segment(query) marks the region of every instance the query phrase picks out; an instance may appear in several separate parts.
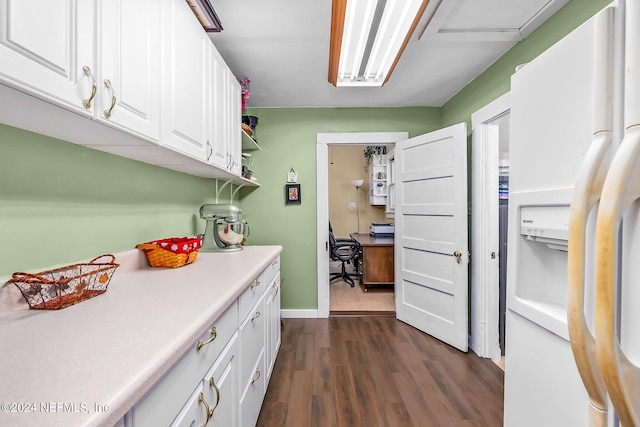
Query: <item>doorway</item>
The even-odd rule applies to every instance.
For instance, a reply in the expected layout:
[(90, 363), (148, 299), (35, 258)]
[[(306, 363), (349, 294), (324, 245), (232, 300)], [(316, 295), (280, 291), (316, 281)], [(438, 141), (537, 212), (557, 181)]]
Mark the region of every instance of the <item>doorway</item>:
[(497, 362), (503, 361), (505, 341), (504, 337), (506, 304), (506, 234), (508, 214), (509, 127), (510, 101), (508, 92), (472, 114), (472, 250), (473, 258), (471, 274), (471, 331), (470, 346), (480, 357), (487, 357)]
[[(323, 318), (329, 317), (330, 309), (330, 296), (329, 277), (330, 269), (328, 252), (329, 248), (328, 236), (329, 232), (328, 226), (329, 220), (329, 187), (328, 183), (329, 169), (329, 146), (359, 146), (363, 147), (369, 145), (393, 145), (398, 141), (408, 139), (408, 132), (351, 132), (349, 133), (318, 133), (317, 138), (316, 158), (317, 166), (317, 272), (318, 296), (318, 317)], [(360, 192), (359, 196), (361, 205), (366, 202), (364, 193)], [(353, 197), (356, 195), (354, 186)]]
[[(355, 237), (355, 233), (368, 234), (370, 223), (392, 223), (392, 219), (388, 219), (386, 211), (387, 204), (386, 185), (382, 188), (376, 187), (384, 181), (378, 180), (374, 182), (370, 180), (373, 167), (365, 156), (366, 145), (329, 145), (328, 151), (329, 219), (334, 235), (338, 239), (349, 239)], [(374, 314), (379, 315), (395, 315), (394, 287), (387, 285), (370, 286), (365, 289), (356, 268), (356, 263), (362, 266), (362, 260), (355, 259), (345, 263), (345, 268), (353, 283), (343, 280), (340, 276), (342, 264), (341, 260), (330, 260), (330, 316), (337, 316)], [(372, 184), (376, 190), (376, 194), (386, 193), (382, 196), (372, 197)], [(341, 250), (349, 254), (353, 247), (343, 246)], [(391, 246), (389, 256), (385, 258), (393, 262), (393, 249)], [(381, 150), (383, 155), (393, 147), (389, 146), (385, 150)], [(379, 166), (375, 166), (376, 170), (383, 169)]]

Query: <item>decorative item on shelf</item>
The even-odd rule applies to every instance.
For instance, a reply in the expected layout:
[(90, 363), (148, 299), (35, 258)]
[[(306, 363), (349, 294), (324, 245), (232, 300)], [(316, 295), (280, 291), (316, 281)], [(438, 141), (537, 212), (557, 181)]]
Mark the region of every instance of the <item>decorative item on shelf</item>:
[(194, 262), (197, 258), (199, 251), (202, 246), (202, 237), (181, 237), (179, 238), (170, 238), (139, 244), (135, 247), (144, 250), (151, 267), (158, 267), (177, 268)]
[[(16, 272), (8, 282), (16, 285), (22, 294), (31, 309), (55, 310), (68, 307), (99, 295), (105, 292), (113, 274), (119, 265), (115, 261), (115, 257), (109, 253), (97, 257), (86, 263), (80, 263), (62, 267), (37, 273)], [(107, 261), (101, 262), (97, 261), (104, 257), (111, 258)]]
[(249, 134), (255, 141), (256, 137), (255, 139), (256, 128), (258, 124), (258, 117), (254, 116), (243, 115), (242, 117), (243, 129), (245, 124), (246, 125), (250, 127), (251, 133)]
[(252, 169), (254, 165), (254, 161), (250, 153), (242, 153), (242, 177), (246, 179), (251, 179), (253, 174)]
[(371, 163), (374, 158), (380, 159), (379, 162), (382, 162), (382, 157), (381, 156), (386, 154), (386, 146), (377, 145), (379, 146), (367, 146), (364, 150), (364, 156), (368, 164)]
[(255, 140), (255, 134), (256, 128), (258, 124), (258, 117), (245, 115), (245, 111), (247, 102), (250, 97), (250, 85), (251, 81), (249, 77), (245, 76), (239, 80), (241, 87), (241, 98), (242, 120), (242, 129), (251, 137)]
[(241, 108), (243, 113), (244, 113), (246, 106), (246, 102), (250, 97), (250, 87), (251, 79), (246, 76), (243, 77), (243, 78), (239, 80), (239, 82), (241, 86)]

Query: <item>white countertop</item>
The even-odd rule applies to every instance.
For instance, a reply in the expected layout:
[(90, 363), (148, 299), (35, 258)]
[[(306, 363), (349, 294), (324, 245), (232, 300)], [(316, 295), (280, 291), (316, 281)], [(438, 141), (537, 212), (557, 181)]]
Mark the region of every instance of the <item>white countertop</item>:
[(150, 268), (142, 251), (136, 249), (116, 254), (116, 262), (122, 265), (115, 271), (106, 293), (61, 310), (30, 310), (15, 285), (0, 286), (0, 425), (23, 426), (113, 426), (172, 366), (193, 344), (199, 336), (242, 292), (248, 285), (283, 249), (279, 246), (246, 246), (242, 251), (223, 253), (200, 253), (195, 263), (175, 269)]

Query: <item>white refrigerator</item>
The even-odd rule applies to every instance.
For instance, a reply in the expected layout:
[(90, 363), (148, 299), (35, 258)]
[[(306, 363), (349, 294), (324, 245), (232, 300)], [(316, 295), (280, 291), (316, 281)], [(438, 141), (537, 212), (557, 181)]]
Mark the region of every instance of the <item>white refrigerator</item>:
[(615, 1), (513, 75), (511, 90), (510, 181), (507, 293), (505, 392), (504, 426), (511, 427), (640, 426), (640, 251), (640, 79), (640, 0)]

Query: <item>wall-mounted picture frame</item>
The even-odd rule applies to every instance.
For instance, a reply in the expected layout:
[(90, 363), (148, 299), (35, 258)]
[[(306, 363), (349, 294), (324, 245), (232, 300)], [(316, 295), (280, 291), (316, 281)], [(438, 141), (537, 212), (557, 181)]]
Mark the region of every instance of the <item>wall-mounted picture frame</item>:
[(290, 204), (301, 204), (301, 188), (300, 184), (285, 184), (285, 204), (289, 205)]

